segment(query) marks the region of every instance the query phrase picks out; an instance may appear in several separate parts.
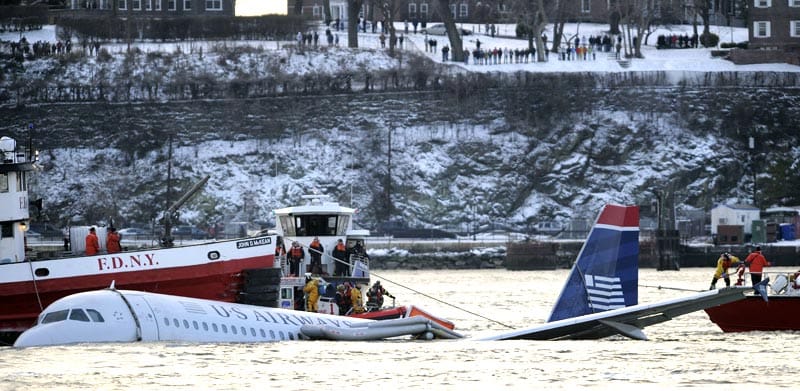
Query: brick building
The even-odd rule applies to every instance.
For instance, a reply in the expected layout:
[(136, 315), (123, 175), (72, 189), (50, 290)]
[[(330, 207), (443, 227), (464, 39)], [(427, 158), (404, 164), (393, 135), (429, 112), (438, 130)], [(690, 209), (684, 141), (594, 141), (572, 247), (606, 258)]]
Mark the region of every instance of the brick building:
[(800, 65), (800, 0), (747, 0), (752, 2), (749, 9), (748, 30), (748, 50), (733, 50), (730, 54), (730, 59), (738, 64), (765, 63), (788, 63)]
[(135, 16), (154, 17), (168, 17), (202, 15), (219, 16), (235, 16), (235, 0), (66, 0), (66, 9), (73, 11), (94, 12), (111, 12), (116, 3), (116, 13), (123, 13), (132, 12)]

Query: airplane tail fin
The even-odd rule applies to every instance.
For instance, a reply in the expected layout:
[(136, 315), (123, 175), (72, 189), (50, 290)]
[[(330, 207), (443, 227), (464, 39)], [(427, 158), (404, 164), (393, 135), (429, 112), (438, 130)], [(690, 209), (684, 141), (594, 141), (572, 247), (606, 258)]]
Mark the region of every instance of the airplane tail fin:
[(606, 205), (600, 213), (580, 252), (564, 287), (548, 320), (550, 322), (638, 304), (638, 265), (639, 243), (639, 206)]

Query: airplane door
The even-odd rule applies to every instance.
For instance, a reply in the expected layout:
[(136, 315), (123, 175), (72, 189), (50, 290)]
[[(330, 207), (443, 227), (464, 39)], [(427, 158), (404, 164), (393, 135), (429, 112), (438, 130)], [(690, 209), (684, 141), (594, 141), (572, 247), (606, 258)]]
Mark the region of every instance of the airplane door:
[(124, 298), (126, 299), (136, 315), (141, 332), (141, 341), (158, 341), (160, 336), (159, 337), (158, 324), (153, 309), (144, 297), (135, 295), (128, 295)]

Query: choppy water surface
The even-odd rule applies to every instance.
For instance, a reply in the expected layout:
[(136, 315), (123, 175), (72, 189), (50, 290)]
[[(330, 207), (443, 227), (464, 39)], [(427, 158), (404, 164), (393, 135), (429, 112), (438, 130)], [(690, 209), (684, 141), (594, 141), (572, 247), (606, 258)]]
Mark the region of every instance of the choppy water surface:
[[(424, 342), (399, 341), (350, 343), (305, 341), (256, 344), (197, 344), (169, 343), (109, 344), (24, 349), (0, 348), (0, 389), (101, 389), (105, 390), (154, 389), (329, 389), (333, 387), (381, 387), (385, 389), (445, 389), (470, 390), (565, 388), (673, 388), (722, 389), (781, 388), (795, 385), (798, 371), (798, 333), (763, 332), (724, 334), (700, 311), (645, 329), (649, 342), (615, 338), (598, 341), (506, 341), (502, 342), (454, 341)], [(568, 271), (513, 272), (502, 270), (474, 270), (466, 271), (378, 271), (379, 279), (402, 303), (414, 303), (455, 322), (460, 332), (476, 337), (505, 327), (398, 287), (393, 281), (419, 290), (490, 319), (516, 328), (544, 322), (562, 286)], [(696, 289), (707, 287), (713, 270), (709, 268), (674, 272), (640, 271), (640, 285)], [(678, 290), (640, 287), (640, 302), (645, 303), (689, 294)]]

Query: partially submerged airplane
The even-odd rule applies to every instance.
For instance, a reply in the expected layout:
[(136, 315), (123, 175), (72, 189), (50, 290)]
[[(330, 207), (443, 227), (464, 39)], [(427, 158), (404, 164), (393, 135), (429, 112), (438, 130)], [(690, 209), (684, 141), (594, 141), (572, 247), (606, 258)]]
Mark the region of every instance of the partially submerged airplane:
[[(117, 290), (112, 288), (75, 294), (61, 299), (48, 306), (39, 317), (37, 325), (23, 333), (13, 346), (21, 347), (91, 342), (180, 341), (203, 342), (252, 342), (312, 339), (363, 341), (410, 335), (419, 338), (463, 338), (459, 334), (423, 317), (389, 320), (373, 320), (189, 298), (135, 291)], [(485, 340), (529, 339), (546, 340), (573, 339), (598, 339), (617, 334), (640, 340), (647, 339), (641, 328), (667, 321), (677, 316), (742, 299), (746, 289), (734, 287), (707, 291), (683, 298), (668, 300), (652, 304), (638, 304), (638, 285), (639, 219), (637, 206), (606, 205), (601, 212), (582, 249), (547, 323), (530, 328), (479, 338)]]

